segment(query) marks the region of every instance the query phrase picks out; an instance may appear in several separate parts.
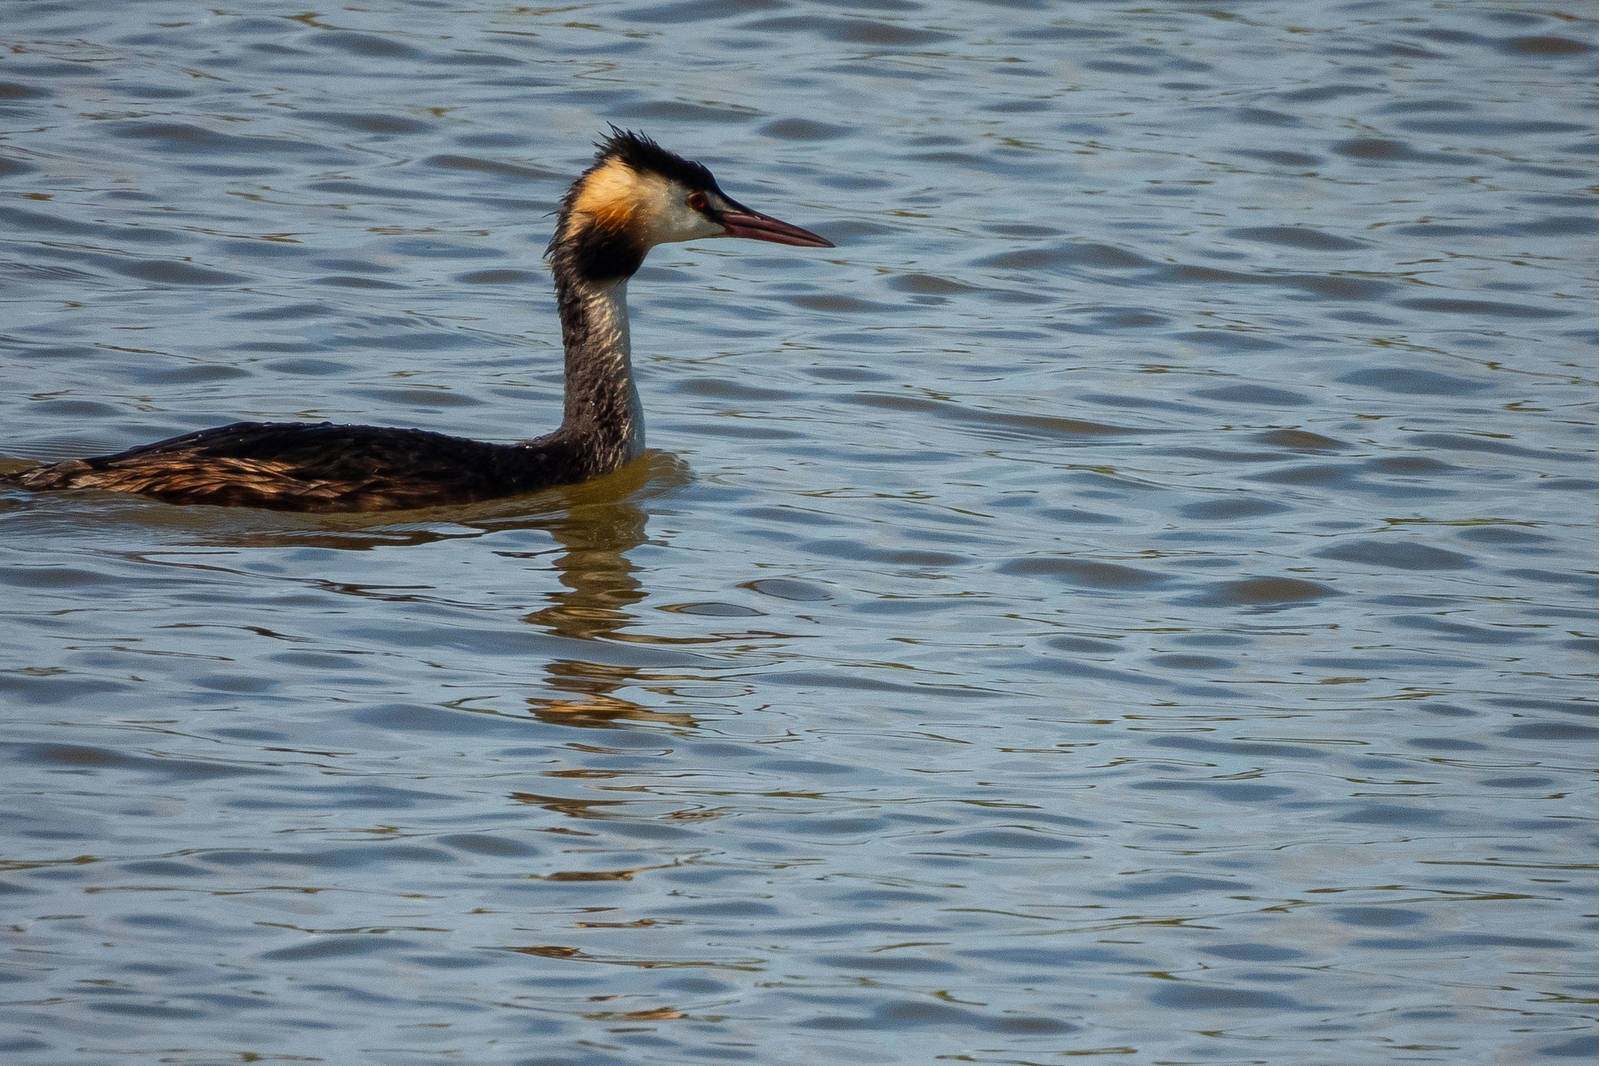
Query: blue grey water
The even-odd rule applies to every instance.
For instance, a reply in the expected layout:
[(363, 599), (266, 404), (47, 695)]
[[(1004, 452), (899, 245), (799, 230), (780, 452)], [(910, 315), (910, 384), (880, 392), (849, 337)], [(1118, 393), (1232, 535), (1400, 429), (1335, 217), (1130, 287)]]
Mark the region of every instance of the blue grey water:
[(471, 508), (351, 518), (181, 507), (108, 494), (0, 494), (0, 1059), (7, 1063), (385, 1063), (1472, 1062), (1591, 1061), (1595, 1045), (1595, 24), (1590, 3), (964, 3), (924, 0), (286, 6), (5, 1), (0, 19), (0, 440), (5, 462), (94, 454), (240, 418), (349, 420), (516, 440), (559, 420), (560, 349), (542, 251), (556, 200), (611, 120), (709, 163), (732, 196), (833, 238), (833, 252), (721, 241), (659, 249), (630, 288), (651, 455), (599, 484)]

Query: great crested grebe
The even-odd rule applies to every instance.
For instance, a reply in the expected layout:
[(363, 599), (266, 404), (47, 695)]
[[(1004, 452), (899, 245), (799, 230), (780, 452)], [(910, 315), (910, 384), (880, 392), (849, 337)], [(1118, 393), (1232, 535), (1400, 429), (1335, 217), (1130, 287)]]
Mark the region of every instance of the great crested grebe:
[(626, 286), (652, 246), (707, 237), (740, 237), (806, 247), (833, 247), (821, 236), (740, 205), (721, 191), (710, 171), (641, 135), (612, 126), (590, 166), (565, 193), (546, 255), (552, 266), (565, 351), (565, 417), (554, 433), (513, 444), (493, 443), (411, 429), (325, 423), (242, 422), (180, 436), (109, 455), (39, 466), (10, 476), (12, 482), (34, 490), (92, 488), (142, 494), (173, 502), (249, 506), (302, 511), (370, 511), (457, 503), (506, 496), (583, 480), (616, 470), (640, 453), (644, 442), (642, 415), (631, 368)]

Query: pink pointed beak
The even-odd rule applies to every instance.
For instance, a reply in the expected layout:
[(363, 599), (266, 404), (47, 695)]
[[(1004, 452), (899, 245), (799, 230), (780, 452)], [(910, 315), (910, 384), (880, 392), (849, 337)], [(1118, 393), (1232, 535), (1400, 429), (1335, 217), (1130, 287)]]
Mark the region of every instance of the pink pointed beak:
[(722, 212), (715, 220), (724, 226), (724, 236), (748, 238), (786, 245), (813, 247), (834, 247), (833, 243), (815, 233), (737, 204), (730, 201), (730, 208)]

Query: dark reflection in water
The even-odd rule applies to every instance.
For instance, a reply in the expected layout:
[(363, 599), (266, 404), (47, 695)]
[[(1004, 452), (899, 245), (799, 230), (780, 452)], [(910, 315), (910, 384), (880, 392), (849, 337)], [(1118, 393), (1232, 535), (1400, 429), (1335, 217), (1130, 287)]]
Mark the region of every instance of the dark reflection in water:
[[(672, 455), (654, 450), (622, 471), (605, 478), (528, 497), (459, 508), (379, 514), (316, 516), (311, 530), (269, 513), (199, 508), (179, 510), (134, 502), (132, 509), (145, 520), (181, 518), (201, 543), (248, 548), (295, 546), (350, 551), (401, 548), (519, 531), (549, 534), (557, 548), (525, 551), (500, 550), (498, 556), (551, 565), (561, 588), (545, 595), (548, 605), (526, 614), (525, 621), (559, 638), (579, 642), (606, 641), (625, 649), (628, 643), (672, 643), (671, 639), (628, 632), (641, 620), (628, 609), (646, 597), (628, 553), (646, 541), (647, 514), (642, 504), (685, 488), (693, 478), (686, 464)], [(614, 693), (658, 679), (641, 667), (614, 661), (592, 662), (581, 657), (556, 657), (545, 662), (541, 695), (527, 697), (529, 710), (554, 725), (603, 727), (620, 718), (677, 726), (694, 725), (692, 714), (656, 712)]]
[[(626, 554), (645, 541), (646, 514), (637, 504), (625, 499), (574, 506), (549, 527), (562, 552), (552, 560), (563, 589), (549, 594), (550, 604), (529, 614), (525, 620), (561, 637), (579, 641), (629, 641), (629, 630), (638, 620), (629, 609), (646, 596)], [(528, 697), (530, 711), (551, 724), (577, 726), (607, 726), (621, 719), (675, 726), (694, 726), (692, 714), (658, 712), (615, 694), (619, 689), (637, 687), (652, 678), (640, 667), (619, 662), (596, 662), (577, 657), (552, 658), (546, 666), (545, 694)]]

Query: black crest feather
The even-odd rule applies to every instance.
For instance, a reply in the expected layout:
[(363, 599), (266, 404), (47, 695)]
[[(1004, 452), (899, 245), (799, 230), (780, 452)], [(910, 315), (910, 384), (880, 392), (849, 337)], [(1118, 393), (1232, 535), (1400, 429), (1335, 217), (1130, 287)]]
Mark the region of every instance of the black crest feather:
[(718, 191), (716, 180), (705, 166), (685, 158), (659, 145), (656, 141), (641, 133), (623, 129), (611, 123), (609, 136), (596, 143), (597, 152), (595, 163), (599, 165), (615, 157), (637, 172), (651, 172), (675, 181), (692, 190)]

